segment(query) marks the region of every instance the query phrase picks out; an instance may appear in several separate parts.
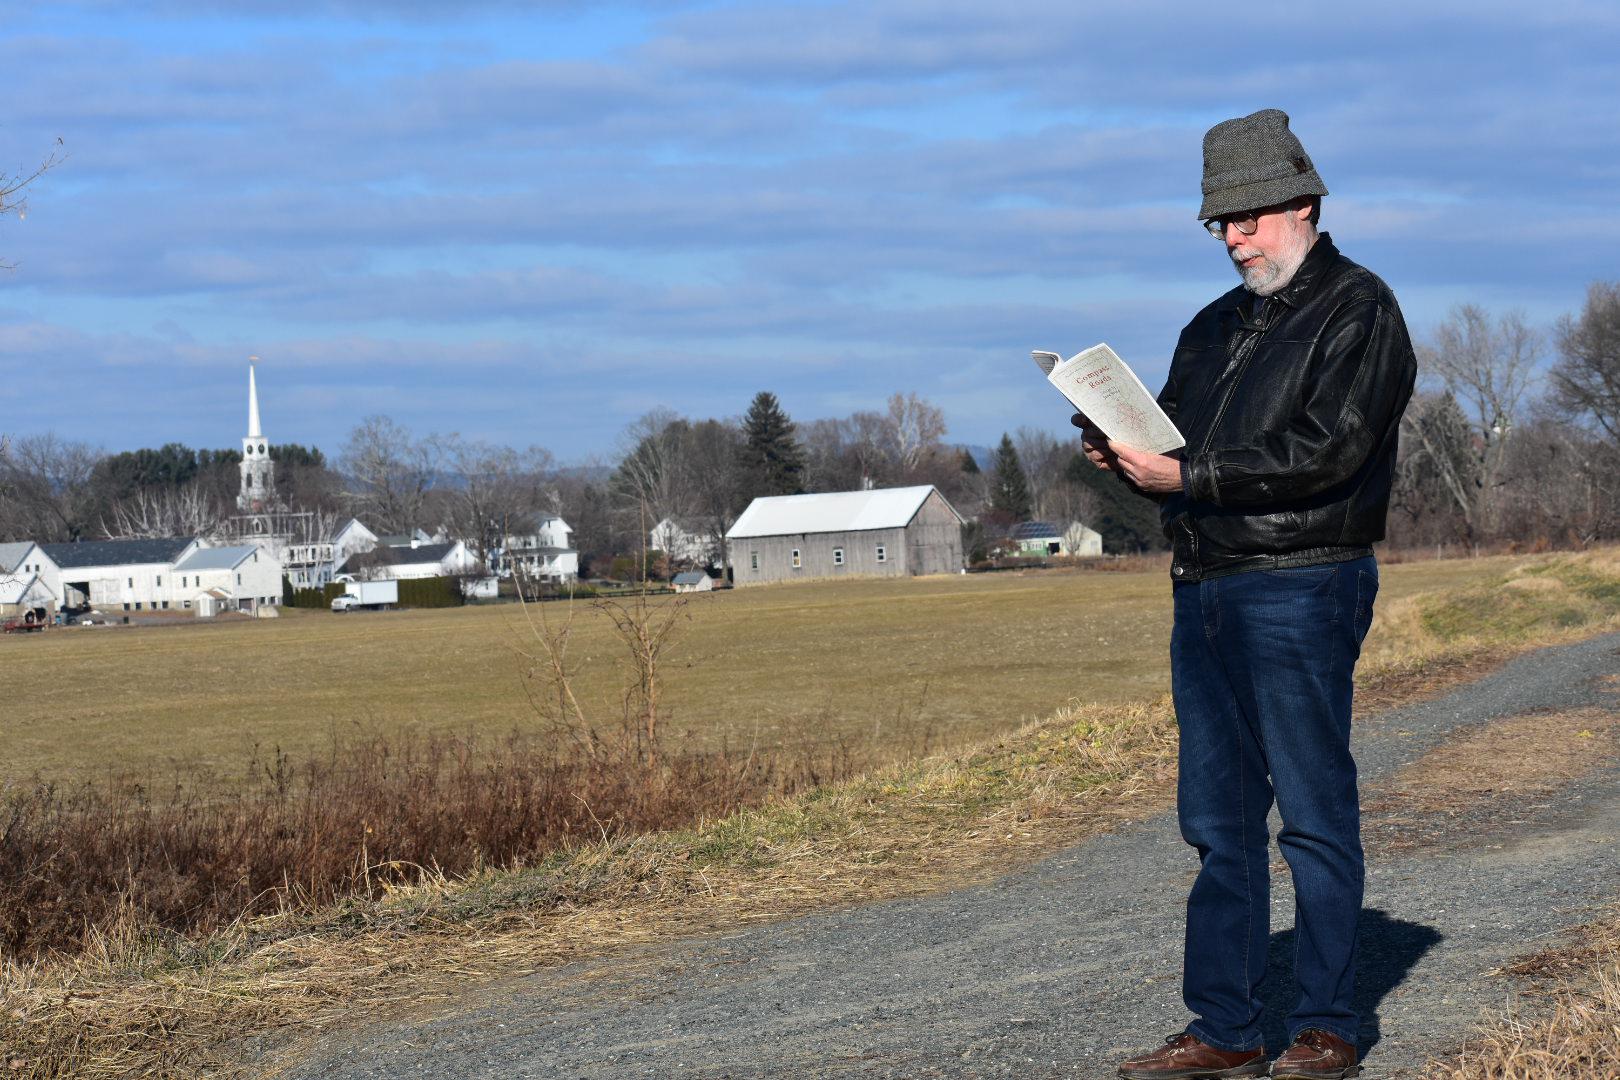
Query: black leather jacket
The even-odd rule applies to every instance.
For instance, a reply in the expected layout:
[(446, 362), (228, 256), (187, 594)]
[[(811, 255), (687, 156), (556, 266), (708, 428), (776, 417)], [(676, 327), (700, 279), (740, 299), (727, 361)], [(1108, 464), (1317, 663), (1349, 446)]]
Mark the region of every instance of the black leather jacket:
[(1187, 440), (1182, 466), (1183, 491), (1163, 497), (1160, 516), (1173, 548), (1173, 579), (1187, 581), (1245, 571), (1340, 561), (1370, 554), (1372, 543), (1383, 538), (1396, 456), (1399, 419), (1412, 393), (1416, 367), (1414, 352), (1395, 298), (1383, 280), (1340, 254), (1327, 234), (1321, 234), (1288, 287), (1266, 299), (1238, 286), (1202, 310), (1183, 330), (1159, 402)]

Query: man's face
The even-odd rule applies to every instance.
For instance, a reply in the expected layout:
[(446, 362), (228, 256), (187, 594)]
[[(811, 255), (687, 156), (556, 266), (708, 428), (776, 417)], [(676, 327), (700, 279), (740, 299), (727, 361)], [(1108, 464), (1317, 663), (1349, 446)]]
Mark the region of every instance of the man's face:
[(1228, 224), (1223, 234), (1228, 253), (1246, 286), (1259, 296), (1269, 296), (1281, 290), (1291, 281), (1314, 241), (1316, 234), (1309, 222), (1311, 207), (1306, 200), (1303, 205), (1284, 204), (1255, 211), (1257, 227), (1253, 235), (1245, 235), (1234, 225)]

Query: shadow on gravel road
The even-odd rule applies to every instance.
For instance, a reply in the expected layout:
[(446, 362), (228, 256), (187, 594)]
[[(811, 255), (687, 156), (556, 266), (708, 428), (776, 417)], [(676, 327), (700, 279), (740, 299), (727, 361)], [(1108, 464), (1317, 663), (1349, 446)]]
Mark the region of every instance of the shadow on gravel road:
[[(1396, 918), (1379, 909), (1363, 909), (1358, 934), (1359, 968), (1354, 1004), (1361, 1019), (1360, 1050), (1363, 1057), (1381, 1040), (1379, 1005), (1390, 992), (1399, 987), (1418, 960), (1443, 939), (1443, 935), (1430, 926)], [(1265, 986), (1265, 1046), (1280, 1048), (1288, 1046), (1284, 1020), (1298, 998), (1293, 973), (1295, 931), (1291, 929), (1272, 934)]]

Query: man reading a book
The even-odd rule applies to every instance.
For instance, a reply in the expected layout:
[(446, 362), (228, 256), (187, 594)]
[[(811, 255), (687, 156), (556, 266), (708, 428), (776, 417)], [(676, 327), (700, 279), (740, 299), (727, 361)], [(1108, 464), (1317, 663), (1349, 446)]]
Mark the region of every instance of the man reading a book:
[[(1357, 1074), (1358, 1017), (1353, 1003), (1357, 927), (1364, 888), (1356, 768), (1350, 749), (1352, 677), (1379, 583), (1371, 545), (1383, 536), (1396, 456), (1398, 422), (1412, 392), (1416, 360), (1398, 304), (1384, 281), (1342, 255), (1317, 225), (1326, 188), (1282, 111), (1266, 110), (1215, 125), (1205, 136), (1201, 220), (1234, 265), (1243, 282), (1200, 311), (1182, 331), (1159, 402), (1187, 442), (1173, 455), (1146, 454), (1109, 441), (1077, 414), (1090, 460), (1159, 502), (1173, 557), (1172, 681), (1181, 739), (1178, 811), (1183, 838), (1199, 853), (1200, 869), (1188, 897), (1183, 992), (1193, 1022), (1158, 1048), (1122, 1064), (1119, 1075), (1136, 1080), (1272, 1076), (1281, 1080), (1340, 1080)], [(1260, 991), (1269, 942), (1268, 814), (1275, 800), (1282, 824), (1277, 839), (1294, 881), (1298, 999), (1286, 1023), (1291, 1044), (1271, 1063), (1262, 1042)]]

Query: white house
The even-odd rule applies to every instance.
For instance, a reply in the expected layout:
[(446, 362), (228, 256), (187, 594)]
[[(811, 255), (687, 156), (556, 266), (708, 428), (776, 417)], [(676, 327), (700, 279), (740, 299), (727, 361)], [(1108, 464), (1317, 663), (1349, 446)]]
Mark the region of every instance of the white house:
[(174, 608), (193, 611), (200, 615), (211, 614), (219, 608), (250, 612), (280, 604), (282, 595), (281, 564), (266, 547), (258, 545), (237, 545), (224, 547), (196, 549), (174, 564), (169, 577)]
[[(174, 597), (173, 566), (202, 546), (195, 536), (161, 539), (86, 541), (38, 545), (43, 553), (60, 569), (57, 603), (60, 608), (73, 609), (91, 606), (107, 612), (169, 610)], [(274, 594), (279, 602), (279, 582)]]
[(372, 551), (351, 556), (338, 568), (337, 575), (368, 580), (402, 580), (449, 576), (454, 577), (476, 572), (479, 562), (462, 540), (441, 543), (417, 543), (407, 546), (380, 546)]
[(675, 566), (704, 567), (719, 564), (720, 546), (715, 538), (689, 522), (684, 523), (674, 517), (665, 517), (649, 533), (649, 546), (651, 550), (663, 552)]
[(36, 587), (17, 590), (20, 595), (25, 592), (33, 595), (33, 589), (42, 588), (51, 595), (51, 607), (59, 606), (61, 594), (61, 569), (38, 544), (30, 541), (0, 544), (0, 586), (12, 583), (37, 581)]
[(563, 582), (577, 580), (579, 573), (579, 553), (570, 544), (572, 530), (563, 519), (555, 515), (541, 515), (506, 535), (505, 544), (490, 551), (491, 572), (502, 578), (509, 578), (514, 571), (520, 571), (528, 581)]

